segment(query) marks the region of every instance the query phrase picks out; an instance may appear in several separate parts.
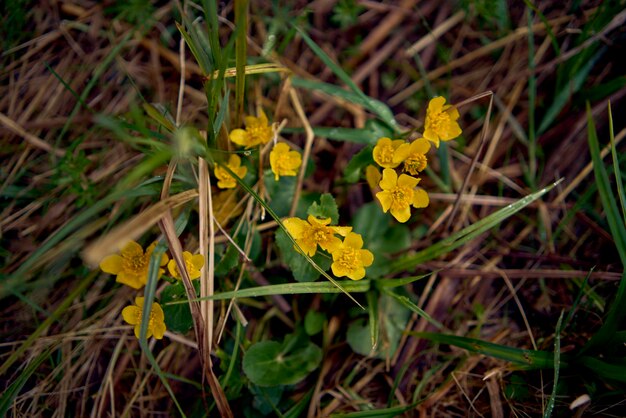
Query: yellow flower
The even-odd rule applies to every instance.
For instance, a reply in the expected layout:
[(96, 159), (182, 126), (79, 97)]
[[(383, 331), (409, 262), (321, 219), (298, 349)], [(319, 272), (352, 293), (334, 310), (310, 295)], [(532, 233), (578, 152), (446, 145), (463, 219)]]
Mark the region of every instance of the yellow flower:
[(271, 169), (275, 176), (275, 180), (278, 181), (280, 176), (296, 176), (298, 168), (301, 166), (302, 161), (302, 157), (297, 151), (293, 151), (288, 144), (282, 143), (277, 143), (270, 153), (270, 161)]
[(439, 147), (439, 141), (447, 141), (458, 137), (462, 132), (457, 120), (460, 116), (458, 110), (451, 105), (445, 105), (446, 99), (439, 96), (430, 100), (427, 111), (425, 121), (425, 129), (423, 137), (429, 140)]
[[(186, 269), (189, 274), (191, 280), (199, 278), (201, 275), (201, 270), (204, 265), (204, 256), (200, 254), (192, 255), (189, 251), (184, 251), (183, 256), (185, 263)], [(174, 259), (171, 259), (167, 265), (169, 271), (172, 276), (177, 279), (181, 281), (181, 275), (177, 265)]]
[(383, 190), (375, 195), (379, 200), (385, 213), (390, 210), (392, 215), (400, 222), (405, 222), (411, 217), (410, 204), (417, 208), (426, 207), (430, 201), (427, 194), (423, 189), (415, 188), (420, 180), (402, 173), (399, 178), (393, 169), (384, 169), (380, 186)]
[[(150, 313), (146, 338), (148, 338), (153, 335), (157, 339), (162, 339), (166, 328), (164, 321), (164, 313), (159, 303), (153, 302)], [(135, 301), (135, 305), (125, 307), (122, 311), (122, 317), (127, 323), (134, 326), (134, 333), (138, 339), (140, 336), (140, 331), (142, 320), (142, 314), (144, 302), (144, 297), (136, 297)]]
[(408, 155), (409, 144), (408, 144), (403, 140), (392, 140), (389, 138), (383, 137), (378, 140), (376, 145), (373, 150), (373, 160), (379, 165), (384, 168), (396, 168)]
[[(105, 257), (100, 263), (100, 267), (104, 272), (117, 275), (116, 281), (129, 286), (135, 289), (139, 289), (147, 283), (149, 263), (151, 256), (156, 244), (155, 242), (147, 248), (145, 253), (140, 245), (134, 241), (130, 241), (121, 249), (121, 255), (116, 254)], [(167, 255), (163, 254), (160, 264), (163, 267), (168, 261)], [(159, 277), (164, 273), (164, 269), (159, 269)]]
[[(230, 175), (224, 167), (217, 165), (215, 168), (214, 173), (218, 181), (217, 186), (222, 189), (235, 188), (237, 184), (235, 178)], [(247, 170), (247, 166), (241, 166), (241, 160), (239, 156), (235, 154), (231, 154), (228, 162), (226, 166), (232, 170), (240, 179), (246, 176)]]
[(324, 250), (331, 252), (341, 244), (341, 240), (335, 236), (335, 233), (345, 237), (352, 229), (351, 227), (329, 226), (331, 219), (327, 218), (319, 219), (313, 216), (309, 215), (307, 221), (297, 218), (286, 218), (283, 223), (289, 233), (304, 252), (311, 256), (315, 255), (318, 244)]
[(404, 161), (403, 170), (414, 176), (416, 176), (427, 167), (427, 159), (426, 154), (430, 148), (430, 142), (423, 138), (418, 138), (409, 145), (409, 154)]
[(374, 257), (370, 251), (362, 249), (363, 243), (361, 235), (351, 232), (345, 236), (345, 239), (332, 253), (333, 262), (331, 268), (334, 275), (338, 277), (346, 276), (353, 280), (361, 280), (365, 275), (365, 267), (369, 266), (373, 263)]
[(264, 112), (260, 109), (258, 117), (246, 116), (244, 120), (246, 127), (245, 129), (235, 129), (229, 133), (230, 140), (238, 145), (243, 146), (247, 148), (251, 148), (257, 145), (268, 143), (273, 136), (273, 130)]

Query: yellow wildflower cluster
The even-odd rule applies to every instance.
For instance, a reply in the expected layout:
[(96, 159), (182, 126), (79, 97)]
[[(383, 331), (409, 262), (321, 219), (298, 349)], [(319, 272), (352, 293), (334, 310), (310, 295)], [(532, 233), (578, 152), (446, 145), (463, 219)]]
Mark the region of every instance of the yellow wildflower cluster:
[[(383, 170), (382, 176), (376, 167), (368, 166), (366, 170), (366, 178), (372, 190), (378, 187), (383, 190), (375, 194), (380, 202), (385, 213), (389, 211), (399, 222), (406, 222), (410, 218), (411, 212), (410, 207), (422, 208), (428, 206), (429, 202), (428, 193), (417, 186), (421, 180), (418, 176), (428, 166), (427, 154), (430, 149), (430, 141), (438, 148), (440, 141), (447, 141), (459, 136), (462, 132), (457, 120), (459, 116), (458, 110), (450, 105), (445, 105), (445, 97), (435, 97), (429, 103), (426, 115), (423, 137), (417, 138), (409, 144), (401, 139), (394, 140), (384, 137), (379, 139), (373, 150), (373, 159)], [(400, 169), (402, 173), (398, 176), (396, 168)]]
[[(136, 241), (131, 241), (122, 248), (121, 253), (107, 256), (100, 263), (101, 271), (116, 275), (116, 281), (138, 290), (147, 284), (149, 265), (156, 243), (151, 244), (145, 251)], [(166, 328), (163, 309), (157, 302), (153, 302), (148, 323), (147, 339), (152, 335), (157, 339), (162, 339)], [(142, 320), (142, 313), (144, 301), (144, 297), (136, 297), (134, 305), (125, 307), (122, 311), (122, 318), (129, 324), (135, 326), (134, 331), (138, 339)], [(202, 268), (204, 264), (204, 257), (200, 254), (192, 255), (189, 251), (184, 251), (183, 256), (190, 279), (196, 279), (200, 277)], [(180, 272), (174, 260), (163, 254), (160, 261), (161, 266), (167, 265), (167, 269), (173, 278), (181, 280)], [(165, 273), (165, 269), (159, 269), (157, 279)]]
[[(297, 217), (288, 218), (283, 221), (285, 227), (301, 249), (309, 256), (316, 255), (317, 246), (331, 254), (333, 261), (331, 268), (335, 276), (340, 277), (346, 276), (353, 280), (361, 280), (365, 275), (365, 268), (373, 264), (374, 256), (369, 250), (362, 249), (363, 243), (361, 235), (354, 233), (351, 227), (330, 226), (331, 218), (319, 218), (309, 215), (306, 221)], [(344, 237), (343, 241), (335, 235)]]
[[(264, 112), (260, 109), (258, 117), (248, 116), (244, 118), (246, 129), (235, 129), (230, 132), (229, 139), (234, 143), (247, 149), (266, 144), (270, 142), (277, 134), (273, 126), (270, 125), (267, 117)], [(269, 156), (271, 170), (274, 174), (276, 182), (282, 176), (296, 176), (302, 163), (302, 156), (296, 151), (292, 150), (288, 144), (280, 142), (275, 144)], [(226, 179), (227, 181), (218, 182), (218, 187), (223, 188), (232, 188), (236, 186), (235, 180), (231, 176), (226, 177), (227, 171), (219, 167), (215, 169), (215, 174), (218, 179)], [(240, 162), (233, 161), (233, 165), (229, 160), (229, 167), (241, 177), (245, 176), (245, 171), (240, 176), (233, 167), (239, 168)], [(232, 179), (232, 182), (227, 180)]]

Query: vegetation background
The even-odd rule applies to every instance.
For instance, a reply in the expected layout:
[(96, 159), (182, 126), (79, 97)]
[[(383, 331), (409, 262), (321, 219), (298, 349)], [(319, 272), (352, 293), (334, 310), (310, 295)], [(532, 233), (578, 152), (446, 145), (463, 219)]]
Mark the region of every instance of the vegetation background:
[[(0, 115), (0, 258), (0, 416), (217, 416), (230, 409), (234, 416), (626, 416), (626, 374), (624, 317), (626, 242), (624, 207), (624, 103), (626, 92), (624, 1), (392, 1), (343, 0), (222, 2), (13, 0), (1, 2)], [(294, 106), (281, 104), (286, 91), (295, 91), (314, 134), (309, 174), (299, 186), (306, 206), (328, 192), (334, 196), (342, 225), (353, 225), (381, 261), (364, 282), (354, 282), (352, 295), (365, 309), (325, 285), (300, 283), (303, 295), (284, 287), (238, 297), (233, 318), (226, 313), (232, 295), (215, 304), (216, 330), (224, 324), (224, 335), (210, 357), (216, 380), (207, 379), (193, 333), (168, 333), (162, 341), (138, 341), (119, 314), (136, 294), (82, 259), (84, 247), (159, 201), (163, 176), (181, 137), (163, 129), (163, 119), (145, 110), (147, 103), (179, 124), (203, 129), (214, 126), (219, 108), (224, 129), (236, 127), (239, 104), (250, 115), (261, 105), (273, 121), (288, 120), (283, 134), (305, 148), (307, 127)], [(403, 228), (376, 207), (356, 156), (389, 129), (368, 104), (387, 104), (397, 124), (408, 130), (420, 128), (428, 100), (438, 94), (456, 104), (480, 96), (460, 109), (463, 136), (437, 149), (423, 185), (432, 201)], [(215, 293), (295, 282), (274, 240), (275, 222), (259, 219), (259, 207), (236, 216), (250, 221), (255, 239), (245, 241), (252, 262), (242, 264), (234, 251), (222, 272), (216, 271)], [(242, 369), (242, 358), (252, 345), (271, 340), (289, 355), (292, 369), (273, 360), (259, 370), (281, 377), (301, 372), (306, 347), (317, 346), (324, 353), (296, 383), (283, 379), (262, 385)], [(242, 38), (247, 64), (270, 63), (289, 69), (246, 76), (245, 91), (239, 78), (209, 80), (207, 71), (242, 66)], [(198, 210), (190, 204), (181, 210), (187, 225), (180, 238), (187, 248), (198, 248)], [(194, 161), (175, 176), (172, 193), (194, 188)], [(294, 184), (269, 191), (275, 205), (291, 205)], [(224, 239), (216, 247), (217, 262), (228, 257)], [(346, 88), (346, 74), (369, 100)], [(147, 244), (160, 233), (155, 226), (144, 239)], [(183, 48), (182, 31), (192, 38)], [(372, 353), (371, 336), (379, 343)]]

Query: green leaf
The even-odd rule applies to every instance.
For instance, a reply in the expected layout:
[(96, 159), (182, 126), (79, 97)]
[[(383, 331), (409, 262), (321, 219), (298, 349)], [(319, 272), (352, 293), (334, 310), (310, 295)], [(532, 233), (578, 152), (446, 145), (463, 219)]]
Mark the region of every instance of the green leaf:
[(380, 359), (390, 358), (394, 355), (407, 322), (410, 316), (410, 312), (404, 306), (388, 295), (383, 294), (379, 297), (378, 304), (378, 325), (379, 329), (378, 334), (385, 339), (382, 341), (378, 341), (374, 350), (371, 335), (371, 326), (362, 319), (356, 321), (350, 324), (347, 333), (347, 339), (348, 343), (354, 352), (367, 356), (373, 355)]
[(269, 204), (278, 217), (283, 217), (288, 216), (294, 198), (297, 181), (296, 177), (291, 177), (281, 176), (277, 182), (271, 170), (266, 170), (264, 176), (264, 180), (267, 193), (270, 197)]
[(307, 340), (303, 342), (297, 337), (288, 335), (282, 343), (274, 341), (263, 341), (252, 345), (245, 353), (243, 359), (243, 371), (251, 382), (259, 386), (271, 386), (295, 384), (303, 380), (314, 370), (319, 367), (322, 359), (322, 350), (316, 345)]
[(320, 199), (320, 204), (315, 202), (310, 206), (308, 210), (308, 214), (320, 218), (331, 218), (331, 225), (337, 225), (339, 221), (339, 214), (337, 205), (333, 196), (328, 193), (324, 193)]
[(188, 332), (193, 327), (193, 321), (190, 309), (188, 303), (180, 304), (166, 304), (173, 301), (187, 300), (187, 297), (185, 289), (181, 282), (178, 282), (173, 284), (167, 285), (161, 294), (161, 298), (162, 308), (164, 312), (166, 326), (168, 330), (184, 334)]
[(39, 354), (36, 358), (32, 359), (16, 378), (12, 382), (9, 386), (3, 389), (4, 391), (0, 398), (0, 416), (9, 416), (8, 412), (11, 408), (15, 399), (34, 372), (35, 372), (42, 362), (49, 358), (52, 348), (48, 348), (48, 349)]
[[(312, 282), (319, 278), (320, 272), (305, 259), (294, 247), (293, 243), (282, 229), (278, 229), (275, 234), (275, 238), (283, 260), (288, 266), (292, 273), (295, 280), (299, 282)], [(325, 271), (329, 269), (332, 261), (329, 257), (324, 255), (319, 251), (311, 258), (319, 267)]]
[(324, 323), (326, 319), (326, 315), (322, 313), (313, 310), (309, 310), (305, 317), (304, 324), (304, 328), (307, 335), (312, 336), (317, 334), (322, 331)]
[(401, 416), (406, 412), (411, 410), (415, 408), (415, 403), (410, 405), (404, 405), (380, 409), (369, 410), (353, 412), (349, 413), (340, 413), (331, 415), (332, 418), (384, 418), (388, 417), (391, 418)]
[(351, 158), (351, 159), (344, 170), (344, 177), (348, 183), (356, 183), (361, 177), (361, 171), (369, 165), (374, 164), (373, 155), (372, 157), (373, 146), (369, 145), (364, 148)]

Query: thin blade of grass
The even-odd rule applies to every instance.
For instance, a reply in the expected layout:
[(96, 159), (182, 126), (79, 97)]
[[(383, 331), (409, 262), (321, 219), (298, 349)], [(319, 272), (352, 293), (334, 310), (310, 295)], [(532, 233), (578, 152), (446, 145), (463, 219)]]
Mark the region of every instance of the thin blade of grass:
[(332, 414), (331, 417), (336, 418), (376, 418), (391, 417), (395, 417), (399, 416), (408, 411), (412, 410), (415, 406), (415, 403), (410, 405), (404, 405), (387, 408), (370, 410), (353, 412), (349, 413), (344, 413)]
[[(151, 318), (151, 311), (156, 291), (157, 282), (160, 275), (160, 266), (162, 257), (168, 247), (161, 242), (159, 242), (154, 249), (149, 262), (147, 282), (144, 291), (144, 301), (142, 313), (142, 318)], [(150, 350), (146, 336), (148, 327), (150, 321), (142, 320), (140, 326), (139, 344), (143, 352), (167, 391), (181, 416), (186, 417), (167, 379)]]
[[(399, 127), (391, 111), (387, 105), (379, 101), (373, 99), (364, 94), (358, 86), (353, 81), (349, 75), (322, 50), (306, 33), (303, 29), (295, 25), (292, 25), (315, 54), (319, 57), (326, 66), (360, 98), (357, 102), (376, 114), (395, 131), (399, 132)], [(339, 89), (336, 86), (333, 90)]]
[[(349, 292), (362, 293), (369, 291), (371, 282), (368, 280), (355, 281), (349, 280), (335, 281), (340, 287), (328, 282), (302, 282), (273, 285), (261, 286), (219, 293), (209, 297), (192, 299), (193, 302), (204, 300), (227, 300), (235, 298), (245, 298), (278, 295), (309, 294), (324, 293), (332, 294)], [(171, 305), (187, 303), (185, 300), (168, 302), (167, 305)]]
[(412, 332), (409, 334), (419, 338), (423, 338), (438, 343), (452, 345), (473, 352), (497, 358), (521, 365), (527, 368), (552, 368), (554, 365), (554, 353), (517, 348), (493, 343), (471, 338), (445, 334), (426, 332)]
[(560, 180), (544, 188), (521, 199), (516, 202), (501, 209), (473, 224), (453, 234), (447, 238), (423, 250), (411, 255), (401, 258), (396, 261), (391, 263), (390, 272), (397, 273), (409, 270), (420, 264), (438, 257), (451, 251), (466, 243), (500, 223), (520, 210), (541, 197), (562, 181)]
[(28, 363), (28, 364), (15, 380), (4, 390), (4, 392), (0, 398), (0, 416), (9, 416), (8, 412), (19, 393), (29, 379), (37, 369), (51, 354), (54, 347), (49, 347)]
[[(397, 131), (398, 127), (392, 112), (386, 104), (380, 101), (367, 96), (355, 85), (356, 90), (349, 91), (335, 85), (323, 82), (305, 79), (294, 76), (291, 78), (293, 87), (303, 88), (309, 90), (316, 90), (361, 106), (366, 109), (377, 115), (388, 125), (392, 128)], [(337, 67), (341, 71), (341, 67)], [(346, 74), (347, 78), (351, 80)], [(327, 57), (329, 61), (331, 59)]]
[(382, 292), (388, 295), (413, 312), (422, 317), (428, 322), (440, 330), (444, 328), (443, 324), (442, 324), (433, 318), (426, 312), (407, 297), (405, 296), (399, 295), (392, 291), (387, 287), (382, 287)]
[(18, 349), (14, 351), (4, 363), (0, 367), (0, 375), (3, 375), (25, 352), (46, 329), (54, 322), (60, 319), (61, 315), (68, 310), (74, 300), (77, 298), (91, 285), (95, 278), (99, 273), (99, 271), (93, 271), (79, 283), (77, 287), (73, 289), (71, 293), (66, 297), (52, 313), (49, 317), (47, 317), (27, 339), (22, 343)]
[[(596, 182), (609, 228), (622, 264), (626, 268), (626, 227), (620, 214), (615, 197), (612, 191), (607, 171), (601, 158), (598, 138), (589, 103), (587, 104), (588, 138)], [(605, 344), (612, 339), (626, 313), (623, 307), (626, 300), (626, 273), (621, 279), (616, 296), (610, 307), (604, 324), (582, 349), (583, 353), (594, 347), (611, 348)]]
[(235, 0), (235, 10), (236, 38), (235, 43), (236, 57), (236, 82), (235, 101), (236, 115), (235, 113), (236, 126), (240, 126), (243, 115), (244, 103), (245, 81), (245, 75), (247, 47), (248, 8), (248, 0)]
[(555, 404), (557, 393), (557, 386), (559, 377), (560, 365), (560, 338), (562, 330), (562, 324), (564, 313), (562, 310), (560, 316), (557, 322), (555, 334), (554, 353), (554, 376), (553, 389), (547, 405), (543, 415), (544, 418), (550, 418), (552, 414)]
[(615, 143), (614, 128), (610, 101), (608, 101), (608, 104), (609, 132), (614, 173), (622, 214), (623, 221), (626, 225), (626, 206), (624, 188), (623, 184), (621, 171), (619, 166), (619, 162)]
[(379, 316), (378, 301), (377, 292), (372, 291), (368, 291), (367, 294), (368, 316), (369, 320), (370, 335), (372, 350), (376, 350), (379, 334)]

